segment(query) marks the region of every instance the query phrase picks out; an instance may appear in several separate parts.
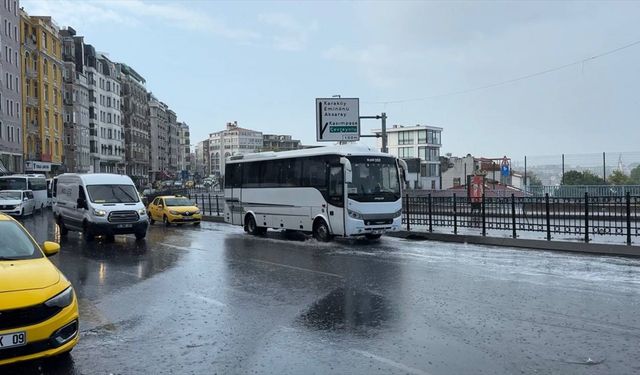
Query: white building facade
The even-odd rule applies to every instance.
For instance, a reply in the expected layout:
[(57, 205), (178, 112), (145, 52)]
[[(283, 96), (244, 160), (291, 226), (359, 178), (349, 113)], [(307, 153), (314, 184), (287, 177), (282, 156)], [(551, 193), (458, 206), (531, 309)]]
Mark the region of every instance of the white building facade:
[(208, 166), (209, 170), (207, 174), (220, 176), (224, 175), (225, 161), (228, 156), (258, 152), (263, 148), (263, 134), (260, 132), (239, 127), (236, 121), (225, 124), (227, 129), (210, 134), (208, 141), (208, 152), (209, 162)]
[[(440, 182), (440, 160), (441, 136), (443, 128), (439, 127), (420, 125), (410, 126), (395, 125), (387, 129), (388, 153), (403, 159), (420, 159), (420, 170), (410, 182), (409, 187), (413, 189), (441, 189)], [(381, 138), (377, 138), (377, 143), (379, 149), (382, 145)], [(376, 129), (372, 131), (377, 134), (381, 134), (381, 129)]]
[(22, 79), (21, 75), (20, 28), (20, 17), (18, 13), (19, 1), (5, 1), (0, 7), (0, 18), (4, 24), (4, 31), (0, 33), (0, 173), (23, 172), (23, 138), (21, 94), (21, 87)]
[(92, 46), (85, 45), (85, 60), (89, 92), (90, 131), (91, 171), (103, 173), (125, 173), (125, 165), (124, 130), (121, 122), (120, 99), (120, 86), (118, 81), (116, 65), (103, 54), (95, 52)]

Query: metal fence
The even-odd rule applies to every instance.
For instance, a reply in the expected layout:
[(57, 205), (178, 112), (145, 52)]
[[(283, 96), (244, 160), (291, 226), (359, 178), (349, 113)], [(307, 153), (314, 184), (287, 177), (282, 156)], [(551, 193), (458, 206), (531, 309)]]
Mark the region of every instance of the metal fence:
[(608, 197), (615, 196), (623, 197), (628, 193), (633, 196), (637, 196), (640, 195), (640, 185), (565, 185), (561, 185), (557, 186), (529, 186), (527, 189), (527, 193), (535, 196), (544, 196), (548, 194), (553, 197), (583, 197), (586, 192), (590, 196)]
[(224, 211), (224, 195), (222, 194), (198, 193), (188, 193), (184, 195), (195, 202), (194, 203), (201, 209), (203, 215), (208, 216), (221, 216)]
[(453, 233), (458, 234), (460, 228), (474, 228), (485, 237), (490, 230), (509, 231), (513, 238), (517, 238), (520, 232), (542, 232), (546, 234), (546, 239), (551, 240), (553, 234), (564, 234), (580, 236), (588, 243), (594, 235), (626, 236), (626, 244), (631, 245), (632, 237), (640, 237), (640, 195), (632, 195), (628, 193), (623, 196), (592, 196), (586, 193), (581, 197), (553, 197), (548, 194), (542, 197), (484, 197), (475, 200), (464, 196), (441, 197), (425, 196), (405, 196), (403, 202), (403, 222), (408, 230), (415, 229), (433, 232), (434, 227), (453, 227)]

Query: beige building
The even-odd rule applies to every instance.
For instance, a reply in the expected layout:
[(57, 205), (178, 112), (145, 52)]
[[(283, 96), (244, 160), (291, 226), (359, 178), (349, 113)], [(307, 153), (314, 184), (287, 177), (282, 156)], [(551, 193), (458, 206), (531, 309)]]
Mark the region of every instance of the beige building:
[[(42, 167), (47, 165), (54, 171), (61, 165), (63, 154), (63, 85), (62, 80), (64, 67), (61, 54), (61, 44), (58, 27), (49, 16), (30, 16), (20, 9), (20, 31), (22, 66), (22, 95), (23, 109), (22, 124), (24, 137), (25, 171), (47, 172)], [(39, 165), (38, 170), (30, 169), (29, 165)]]

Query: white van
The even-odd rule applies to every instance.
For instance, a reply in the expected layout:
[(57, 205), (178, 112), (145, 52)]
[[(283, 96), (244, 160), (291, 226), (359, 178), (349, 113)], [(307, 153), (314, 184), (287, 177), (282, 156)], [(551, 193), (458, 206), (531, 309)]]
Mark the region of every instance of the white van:
[(60, 227), (61, 235), (66, 235), (69, 230), (82, 231), (85, 240), (92, 241), (96, 235), (104, 235), (111, 237), (117, 234), (135, 234), (137, 239), (145, 238), (148, 225), (147, 213), (134, 184), (128, 176), (113, 174), (63, 174), (58, 177), (55, 184), (53, 210), (56, 221)]

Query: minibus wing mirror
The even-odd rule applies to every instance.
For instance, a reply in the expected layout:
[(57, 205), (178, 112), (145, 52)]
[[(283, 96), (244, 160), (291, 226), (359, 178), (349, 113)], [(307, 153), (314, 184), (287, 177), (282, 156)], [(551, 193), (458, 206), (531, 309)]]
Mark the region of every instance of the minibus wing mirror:
[(408, 166), (405, 160), (401, 159), (397, 159), (400, 167), (403, 178), (403, 180), (407, 183), (409, 182), (408, 177)]
[(352, 183), (352, 169), (351, 164), (348, 158), (344, 157), (340, 157), (340, 163), (343, 165), (345, 173), (345, 181), (347, 184)]

